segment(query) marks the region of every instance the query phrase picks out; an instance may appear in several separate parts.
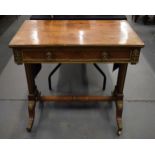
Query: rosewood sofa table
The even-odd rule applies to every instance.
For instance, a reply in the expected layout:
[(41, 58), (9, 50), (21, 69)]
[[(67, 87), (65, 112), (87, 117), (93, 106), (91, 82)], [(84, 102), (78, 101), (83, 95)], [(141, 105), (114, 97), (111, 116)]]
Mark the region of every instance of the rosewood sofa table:
[[(115, 101), (116, 105), (117, 134), (120, 135), (123, 129), (122, 124), (123, 100), (123, 91), (127, 69), (128, 64), (135, 64), (138, 62), (141, 48), (145, 45), (130, 26), (126, 20), (56, 20), (52, 21), (48, 20), (26, 20), (10, 42), (9, 47), (13, 49), (14, 59), (17, 64), (24, 64), (26, 73), (29, 94), (28, 95), (28, 107), (29, 117), (28, 122), (27, 131), (31, 131), (35, 117), (35, 107), (37, 101), (55, 101), (59, 102), (62, 101), (66, 102), (75, 100), (83, 102), (88, 101)], [(35, 76), (39, 73), (39, 69), (35, 69), (34, 66), (43, 63), (111, 63), (115, 63), (119, 65), (119, 69), (118, 73), (117, 82), (113, 92), (111, 96), (42, 96), (39, 92), (35, 83)]]

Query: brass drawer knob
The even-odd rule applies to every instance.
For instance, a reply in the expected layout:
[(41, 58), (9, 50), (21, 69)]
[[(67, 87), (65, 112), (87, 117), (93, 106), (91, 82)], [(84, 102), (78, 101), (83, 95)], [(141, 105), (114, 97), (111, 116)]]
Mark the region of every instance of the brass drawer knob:
[(48, 52), (46, 53), (46, 57), (49, 61), (49, 59), (52, 59), (52, 52)]
[(102, 60), (105, 61), (109, 58), (109, 56), (108, 52), (104, 51), (103, 53), (102, 51)]

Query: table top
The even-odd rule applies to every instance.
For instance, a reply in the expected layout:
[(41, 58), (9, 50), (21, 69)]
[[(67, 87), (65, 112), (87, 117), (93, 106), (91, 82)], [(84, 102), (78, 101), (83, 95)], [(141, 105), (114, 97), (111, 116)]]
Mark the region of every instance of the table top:
[(26, 20), (18, 31), (13, 38), (9, 44), (9, 47), (33, 47), (66, 46), (106, 46), (133, 47), (143, 47), (144, 45), (143, 41), (142, 41), (131, 27), (126, 20)]

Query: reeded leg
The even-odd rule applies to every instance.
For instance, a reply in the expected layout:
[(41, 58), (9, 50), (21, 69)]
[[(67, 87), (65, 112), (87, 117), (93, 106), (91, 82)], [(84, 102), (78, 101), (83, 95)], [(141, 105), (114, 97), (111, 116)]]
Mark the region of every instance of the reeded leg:
[(120, 65), (118, 74), (117, 83), (115, 87), (115, 89), (113, 93), (113, 96), (117, 97), (116, 98), (116, 114), (117, 128), (118, 126), (117, 130), (117, 134), (120, 135), (121, 135), (123, 129), (122, 122), (123, 105), (123, 92), (126, 75), (127, 69), (127, 64), (118, 64)]
[(28, 110), (29, 116), (27, 128), (26, 128), (28, 132), (32, 132), (31, 131), (33, 124), (35, 116), (35, 108), (36, 102), (32, 100), (28, 102)]

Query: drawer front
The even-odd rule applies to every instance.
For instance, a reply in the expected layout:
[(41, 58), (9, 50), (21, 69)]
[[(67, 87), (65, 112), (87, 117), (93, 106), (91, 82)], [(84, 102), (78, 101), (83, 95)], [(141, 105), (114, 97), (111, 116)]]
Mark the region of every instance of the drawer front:
[(31, 48), (23, 49), (21, 51), (22, 57), (22, 61), (25, 63), (39, 63), (46, 62), (53, 63), (57, 62), (68, 63), (84, 63), (91, 62), (89, 63), (98, 62), (102, 62), (107, 63), (105, 62), (122, 63), (126, 63), (134, 61), (135, 63), (138, 61), (139, 55), (139, 51), (141, 50), (136, 49), (136, 52), (133, 53), (134, 49), (128, 48), (96, 48), (92, 47), (82, 48), (66, 48), (61, 47), (57, 48), (39, 48), (29, 49)]

